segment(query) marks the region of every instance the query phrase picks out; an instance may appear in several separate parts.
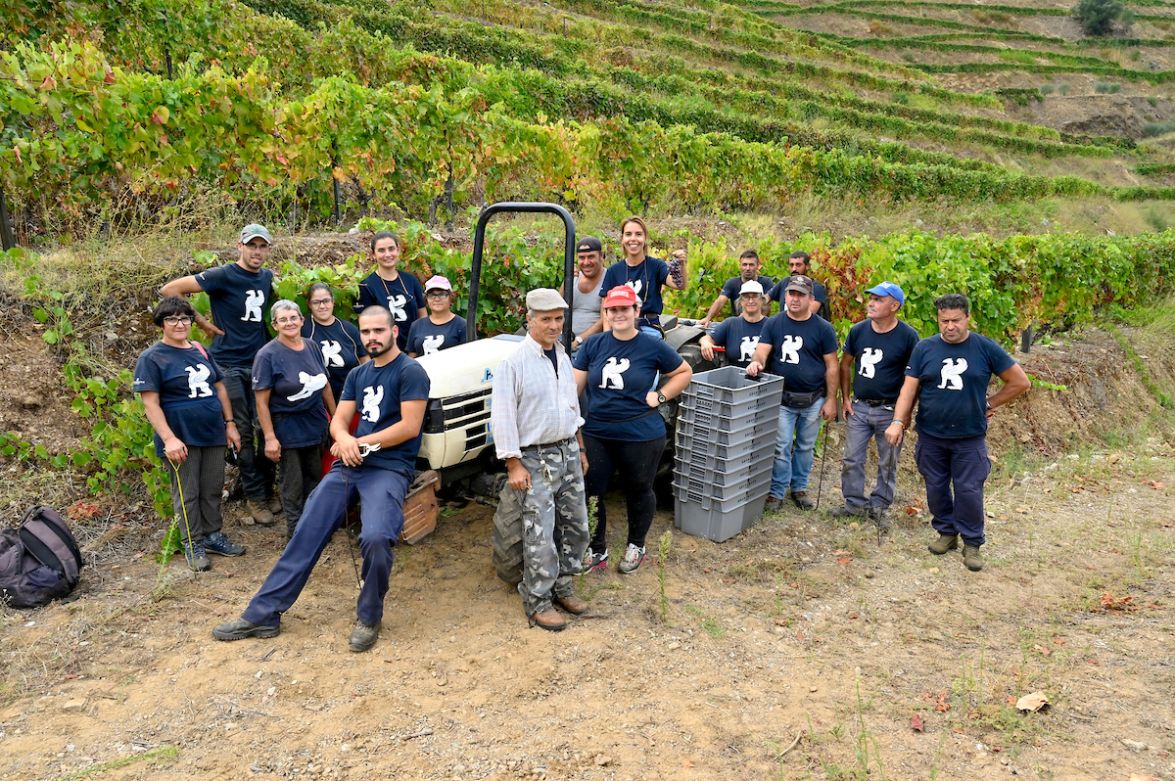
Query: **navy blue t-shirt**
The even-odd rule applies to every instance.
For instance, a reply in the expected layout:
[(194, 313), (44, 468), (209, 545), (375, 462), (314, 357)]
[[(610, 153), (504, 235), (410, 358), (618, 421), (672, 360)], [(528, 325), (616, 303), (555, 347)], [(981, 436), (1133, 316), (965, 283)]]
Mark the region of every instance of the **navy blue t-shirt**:
[[(157, 342), (142, 353), (135, 366), (133, 388), (135, 392), (156, 392), (167, 423), (176, 437), (190, 447), (206, 447), (223, 446), (227, 443), (223, 411), (214, 384), (222, 380), (222, 373), (215, 361), (205, 355), (198, 347), (180, 348)], [(154, 438), (156, 453), (160, 458), (164, 457), (163, 442), (157, 433)]]
[(258, 350), (270, 339), (266, 324), (272, 296), (273, 272), (267, 269), (251, 272), (234, 263), (212, 268), (195, 275), (196, 281), (209, 298), (212, 318), (216, 326), (224, 331), (224, 335), (215, 337), (209, 350), (220, 366), (249, 369)]
[(397, 343), (401, 350), (406, 349), (410, 326), (418, 317), (418, 311), (426, 306), (425, 291), (417, 278), (409, 273), (400, 270), (396, 279), (390, 282), (379, 277), (378, 273), (374, 272), (360, 282), (358, 299), (354, 307), (357, 314), (372, 304), (385, 307), (391, 311), (398, 330)]
[[(732, 278), (725, 282), (721, 291), (721, 295), (727, 297), (730, 303), (732, 316), (738, 316), (741, 312), (741, 306), (739, 302), (741, 288), (744, 282), (740, 275)], [(772, 290), (775, 283), (771, 277), (765, 276), (760, 276), (756, 279), (762, 286), (765, 292)]]
[(760, 337), (769, 318), (763, 318), (753, 323), (747, 322), (742, 316), (724, 319), (714, 330), (711, 337), (716, 345), (725, 347), (726, 363), (744, 368), (749, 364), (758, 345)]
[(322, 391), (328, 384), (328, 378), (321, 350), (317, 342), (303, 338), (303, 350), (295, 350), (274, 339), (258, 352), (253, 365), (252, 378), (254, 390), (270, 390), (269, 407), (276, 436), (282, 446), (288, 448), (316, 446), (324, 441), (329, 424)]
[(331, 387), (336, 403), (340, 399), (343, 385), (348, 373), (359, 364), (361, 357), (368, 355), (357, 328), (354, 324), (337, 317), (331, 325), (325, 327), (308, 317), (303, 321), (302, 336), (317, 342), (321, 350)]
[(905, 375), (920, 379), (916, 425), (918, 432), (945, 439), (961, 439), (981, 436), (986, 433), (988, 422), (986, 414), (987, 390), (993, 375), (998, 375), (1017, 363), (994, 341), (972, 331), (961, 344), (947, 344), (939, 334), (922, 340), (914, 347)]
[(655, 319), (663, 312), (663, 302), (660, 290), (670, 276), (669, 266), (665, 261), (648, 255), (642, 262), (631, 268), (624, 260), (614, 263), (606, 269), (599, 293), (601, 298), (606, 297), (608, 291), (617, 286), (626, 285), (633, 287), (642, 302), (640, 312), (641, 316)]
[(802, 393), (825, 389), (825, 367), (824, 356), (837, 351), (837, 338), (834, 329), (827, 321), (815, 316), (799, 321), (792, 319), (785, 311), (769, 318), (760, 336), (760, 342), (772, 345), (767, 368), (769, 374), (785, 377), (784, 391)]
[[(430, 379), (418, 362), (403, 353), (383, 367), (378, 367), (372, 361), (358, 367), (348, 375), (341, 400), (354, 401), (359, 422), (354, 435), (360, 437), (389, 428), (402, 420), (401, 403), (405, 401), (428, 400)], [(392, 447), (387, 447), (371, 453), (364, 459), (364, 465), (398, 472), (411, 476), (415, 471), (415, 461), (420, 448), (423, 433)]]
[(418, 319), (410, 327), (406, 351), (418, 356), (431, 354), (464, 343), (466, 339), (466, 320), (458, 315), (454, 315), (451, 320), (441, 325), (434, 324), (429, 317)]
[(844, 343), (844, 353), (855, 357), (852, 382), (853, 395), (858, 398), (872, 400), (896, 400), (904, 382), (905, 370), (912, 352), (919, 339), (917, 331), (907, 323), (898, 320), (896, 327), (885, 333), (877, 333), (868, 319), (854, 325), (850, 330)]
[[(826, 320), (830, 320), (830, 311), (828, 300), (827, 289), (823, 284), (813, 279), (814, 286), (813, 293), (813, 297), (820, 303), (820, 307), (816, 314), (820, 317)], [(768, 291), (768, 296), (771, 300), (782, 303), (785, 296), (786, 288), (791, 276), (786, 276)]]
[(633, 442), (645, 442), (664, 437), (666, 433), (664, 419), (645, 402), (658, 372), (665, 374), (679, 368), (683, 359), (662, 339), (639, 331), (633, 339), (621, 340), (607, 332), (591, 336), (573, 356), (573, 367), (588, 372), (586, 389), (587, 411), (584, 432), (600, 438)]

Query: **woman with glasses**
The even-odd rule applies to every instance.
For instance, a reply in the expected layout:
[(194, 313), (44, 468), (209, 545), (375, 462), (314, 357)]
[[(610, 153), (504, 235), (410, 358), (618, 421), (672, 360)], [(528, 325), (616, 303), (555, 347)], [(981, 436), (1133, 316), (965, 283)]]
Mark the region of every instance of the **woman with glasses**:
[(466, 339), (466, 320), (451, 311), (453, 296), (452, 285), (446, 277), (436, 275), (425, 282), (426, 298), (430, 316), (413, 321), (408, 334), (406, 351), (410, 357), (415, 358), (422, 355), (428, 355), (464, 343)]
[(299, 307), (292, 301), (284, 299), (276, 302), (270, 310), (271, 322), (278, 336), (260, 349), (254, 361), (252, 377), (259, 420), (265, 437), (265, 456), (279, 465), (278, 483), (287, 524), (287, 539), (292, 535), (301, 516), (305, 500), (320, 481), (322, 455), (330, 418), (335, 412), (335, 399), (330, 387), (322, 351), (317, 342), (302, 338), (303, 319)]
[(407, 338), (410, 327), (413, 322), (426, 316), (425, 290), (414, 275), (398, 269), (402, 248), (399, 238), (391, 232), (383, 231), (374, 234), (370, 241), (370, 257), (376, 266), (375, 270), (360, 282), (355, 310), (357, 314), (374, 303), (391, 310), (397, 329), (397, 343), (400, 349), (406, 351)]
[(327, 371), (332, 393), (336, 401), (340, 398), (344, 382), (348, 373), (357, 366), (370, 360), (357, 328), (354, 324), (336, 317), (334, 313), (335, 303), (334, 295), (329, 285), (319, 282), (310, 286), (307, 297), (311, 317), (303, 321), (301, 332), (302, 336), (319, 344)]
[(134, 391), (140, 394), (148, 419), (154, 429), (156, 454), (170, 463), (173, 508), (179, 521), (185, 557), (192, 570), (203, 571), (211, 567), (207, 554), (238, 557), (246, 548), (232, 541), (222, 531), (221, 498), (224, 481), (224, 451), (226, 444), (238, 449), (241, 444), (220, 369), (200, 343), (190, 340), (190, 329), (197, 312), (184, 297), (165, 297), (153, 311), (153, 321), (162, 328), (161, 339), (142, 353), (135, 366)]

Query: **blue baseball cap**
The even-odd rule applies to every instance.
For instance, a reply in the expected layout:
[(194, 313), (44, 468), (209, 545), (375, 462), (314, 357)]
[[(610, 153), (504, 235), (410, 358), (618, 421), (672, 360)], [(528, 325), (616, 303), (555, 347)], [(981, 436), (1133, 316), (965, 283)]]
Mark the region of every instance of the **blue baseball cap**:
[(905, 299), (905, 294), (901, 287), (894, 283), (885, 281), (867, 290), (866, 292), (880, 296), (888, 296), (894, 298), (900, 305), (904, 305)]

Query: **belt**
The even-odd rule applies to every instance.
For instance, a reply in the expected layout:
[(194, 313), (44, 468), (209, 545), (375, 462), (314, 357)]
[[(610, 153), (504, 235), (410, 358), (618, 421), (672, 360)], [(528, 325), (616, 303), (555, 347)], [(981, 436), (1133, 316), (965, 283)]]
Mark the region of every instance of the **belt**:
[(544, 449), (562, 447), (566, 446), (576, 441), (574, 436), (573, 436), (560, 440), (546, 443), (531, 445), (520, 448), (522, 451)]
[(898, 399), (871, 399), (857, 398), (853, 401), (863, 403), (872, 407), (894, 405)]

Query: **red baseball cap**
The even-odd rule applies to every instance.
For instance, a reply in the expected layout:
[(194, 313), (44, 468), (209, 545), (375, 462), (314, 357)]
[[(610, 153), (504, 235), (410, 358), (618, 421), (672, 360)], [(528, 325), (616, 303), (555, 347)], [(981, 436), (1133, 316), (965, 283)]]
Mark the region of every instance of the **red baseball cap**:
[(603, 303), (604, 308), (616, 307), (639, 306), (640, 300), (635, 291), (631, 286), (624, 285), (614, 287), (608, 291)]

